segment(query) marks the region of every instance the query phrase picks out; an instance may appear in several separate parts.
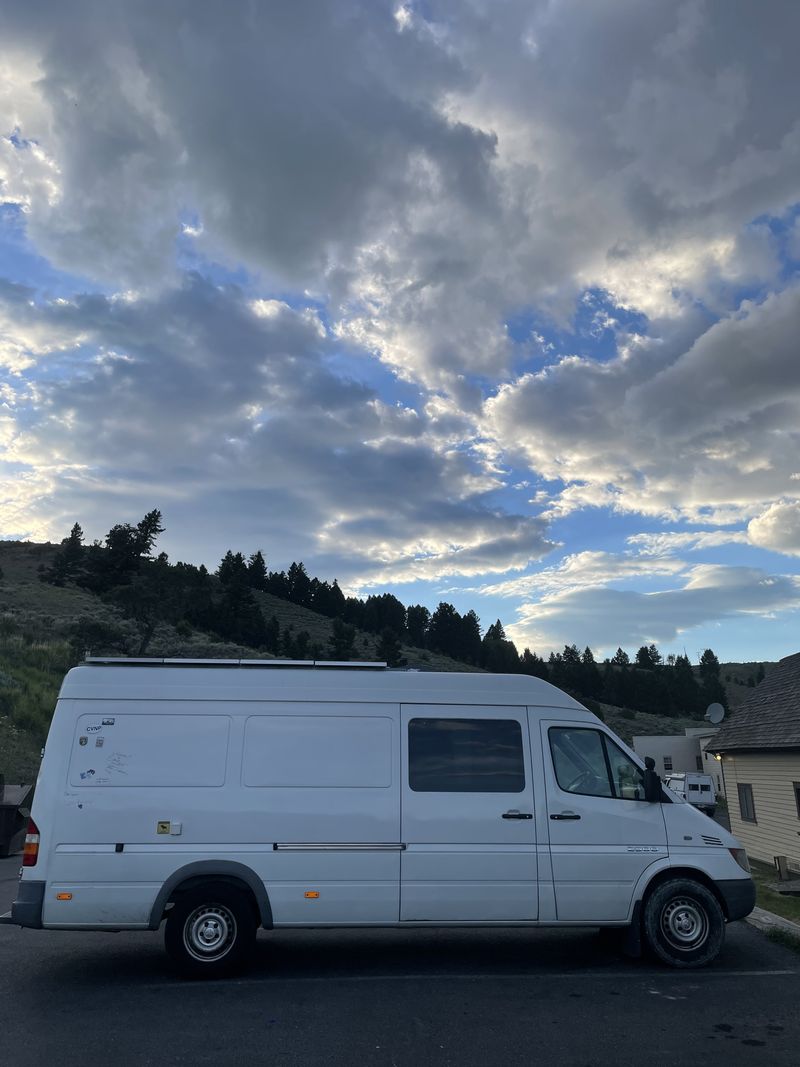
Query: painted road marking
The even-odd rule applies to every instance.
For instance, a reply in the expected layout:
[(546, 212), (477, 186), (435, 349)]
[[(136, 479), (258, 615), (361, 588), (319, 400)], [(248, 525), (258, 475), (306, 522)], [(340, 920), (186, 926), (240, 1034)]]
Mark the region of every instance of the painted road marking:
[(277, 976), (234, 979), (230, 978), (208, 979), (198, 983), (165, 982), (135, 983), (135, 988), (186, 989), (202, 989), (211, 986), (239, 986), (275, 983), (288, 984), (343, 982), (358, 983), (373, 982), (420, 981), (487, 981), (586, 980), (597, 979), (605, 981), (637, 981), (645, 986), (659, 980), (685, 984), (693, 979), (695, 985), (699, 986), (714, 978), (800, 977), (800, 970), (774, 970), (748, 971), (743, 970), (702, 972), (702, 982), (698, 981), (700, 975), (697, 971), (674, 974), (636, 974), (629, 972), (581, 972), (498, 974), (485, 973), (467, 974), (460, 973), (367, 975)]

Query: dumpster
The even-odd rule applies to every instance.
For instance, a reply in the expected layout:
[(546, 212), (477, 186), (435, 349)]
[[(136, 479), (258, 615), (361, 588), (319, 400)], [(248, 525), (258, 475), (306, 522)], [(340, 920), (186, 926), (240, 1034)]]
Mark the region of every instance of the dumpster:
[(28, 806), (32, 797), (33, 785), (15, 785), (5, 784), (2, 776), (0, 776), (0, 857), (7, 857), (22, 850), (30, 812)]

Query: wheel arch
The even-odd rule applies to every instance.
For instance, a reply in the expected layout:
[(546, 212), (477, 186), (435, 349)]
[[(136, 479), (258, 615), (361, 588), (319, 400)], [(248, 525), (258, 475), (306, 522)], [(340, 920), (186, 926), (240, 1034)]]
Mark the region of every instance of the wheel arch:
[(639, 899), (643, 908), (647, 900), (658, 887), (666, 882), (674, 879), (685, 878), (699, 882), (712, 893), (719, 903), (726, 921), (729, 921), (728, 905), (716, 882), (706, 873), (700, 869), (689, 866), (684, 865), (660, 868), (645, 885)]
[(234, 861), (214, 860), (204, 860), (188, 864), (178, 869), (166, 880), (156, 897), (150, 913), (149, 926), (150, 930), (157, 930), (165, 916), (167, 905), (174, 902), (177, 895), (186, 890), (195, 888), (209, 881), (228, 883), (245, 891), (254, 904), (260, 925), (266, 929), (273, 929), (273, 918), (269, 898), (263, 882), (253, 870), (245, 865)]

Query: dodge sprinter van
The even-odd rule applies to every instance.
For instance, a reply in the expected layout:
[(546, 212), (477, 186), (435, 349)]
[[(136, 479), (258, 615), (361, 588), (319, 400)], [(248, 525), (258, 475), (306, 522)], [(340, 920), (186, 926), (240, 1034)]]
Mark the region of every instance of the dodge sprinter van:
[(92, 660), (70, 671), (63, 682), (44, 753), (25, 846), (18, 898), (3, 922), (39, 929), (155, 930), (165, 921), (165, 947), (181, 970), (197, 975), (220, 976), (244, 963), (259, 928), (355, 926), (603, 926), (625, 928), (630, 952), (643, 943), (667, 965), (695, 968), (712, 960), (722, 947), (725, 924), (751, 912), (755, 895), (745, 852), (734, 837), (662, 786), (655, 772), (581, 704), (542, 680), (522, 675), (418, 673), (365, 665), (242, 661)]

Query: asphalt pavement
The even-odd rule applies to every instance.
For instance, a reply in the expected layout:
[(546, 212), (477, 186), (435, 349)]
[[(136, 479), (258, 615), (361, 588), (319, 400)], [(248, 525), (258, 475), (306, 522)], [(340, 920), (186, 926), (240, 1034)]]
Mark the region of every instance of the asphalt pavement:
[[(740, 922), (729, 926), (725, 949), (713, 966), (697, 972), (678, 972), (647, 961), (628, 961), (594, 931), (513, 929), (261, 931), (252, 968), (241, 978), (206, 983), (181, 981), (170, 972), (159, 932), (113, 934), (26, 930), (0, 926), (0, 1062), (17, 1067), (108, 1065), (257, 1065), (310, 1067), (314, 1065), (446, 1067), (549, 1065), (591, 1067), (681, 1063), (797, 1065), (800, 1045), (800, 956)], [(0, 912), (6, 910), (15, 894), (18, 859), (0, 861)]]

